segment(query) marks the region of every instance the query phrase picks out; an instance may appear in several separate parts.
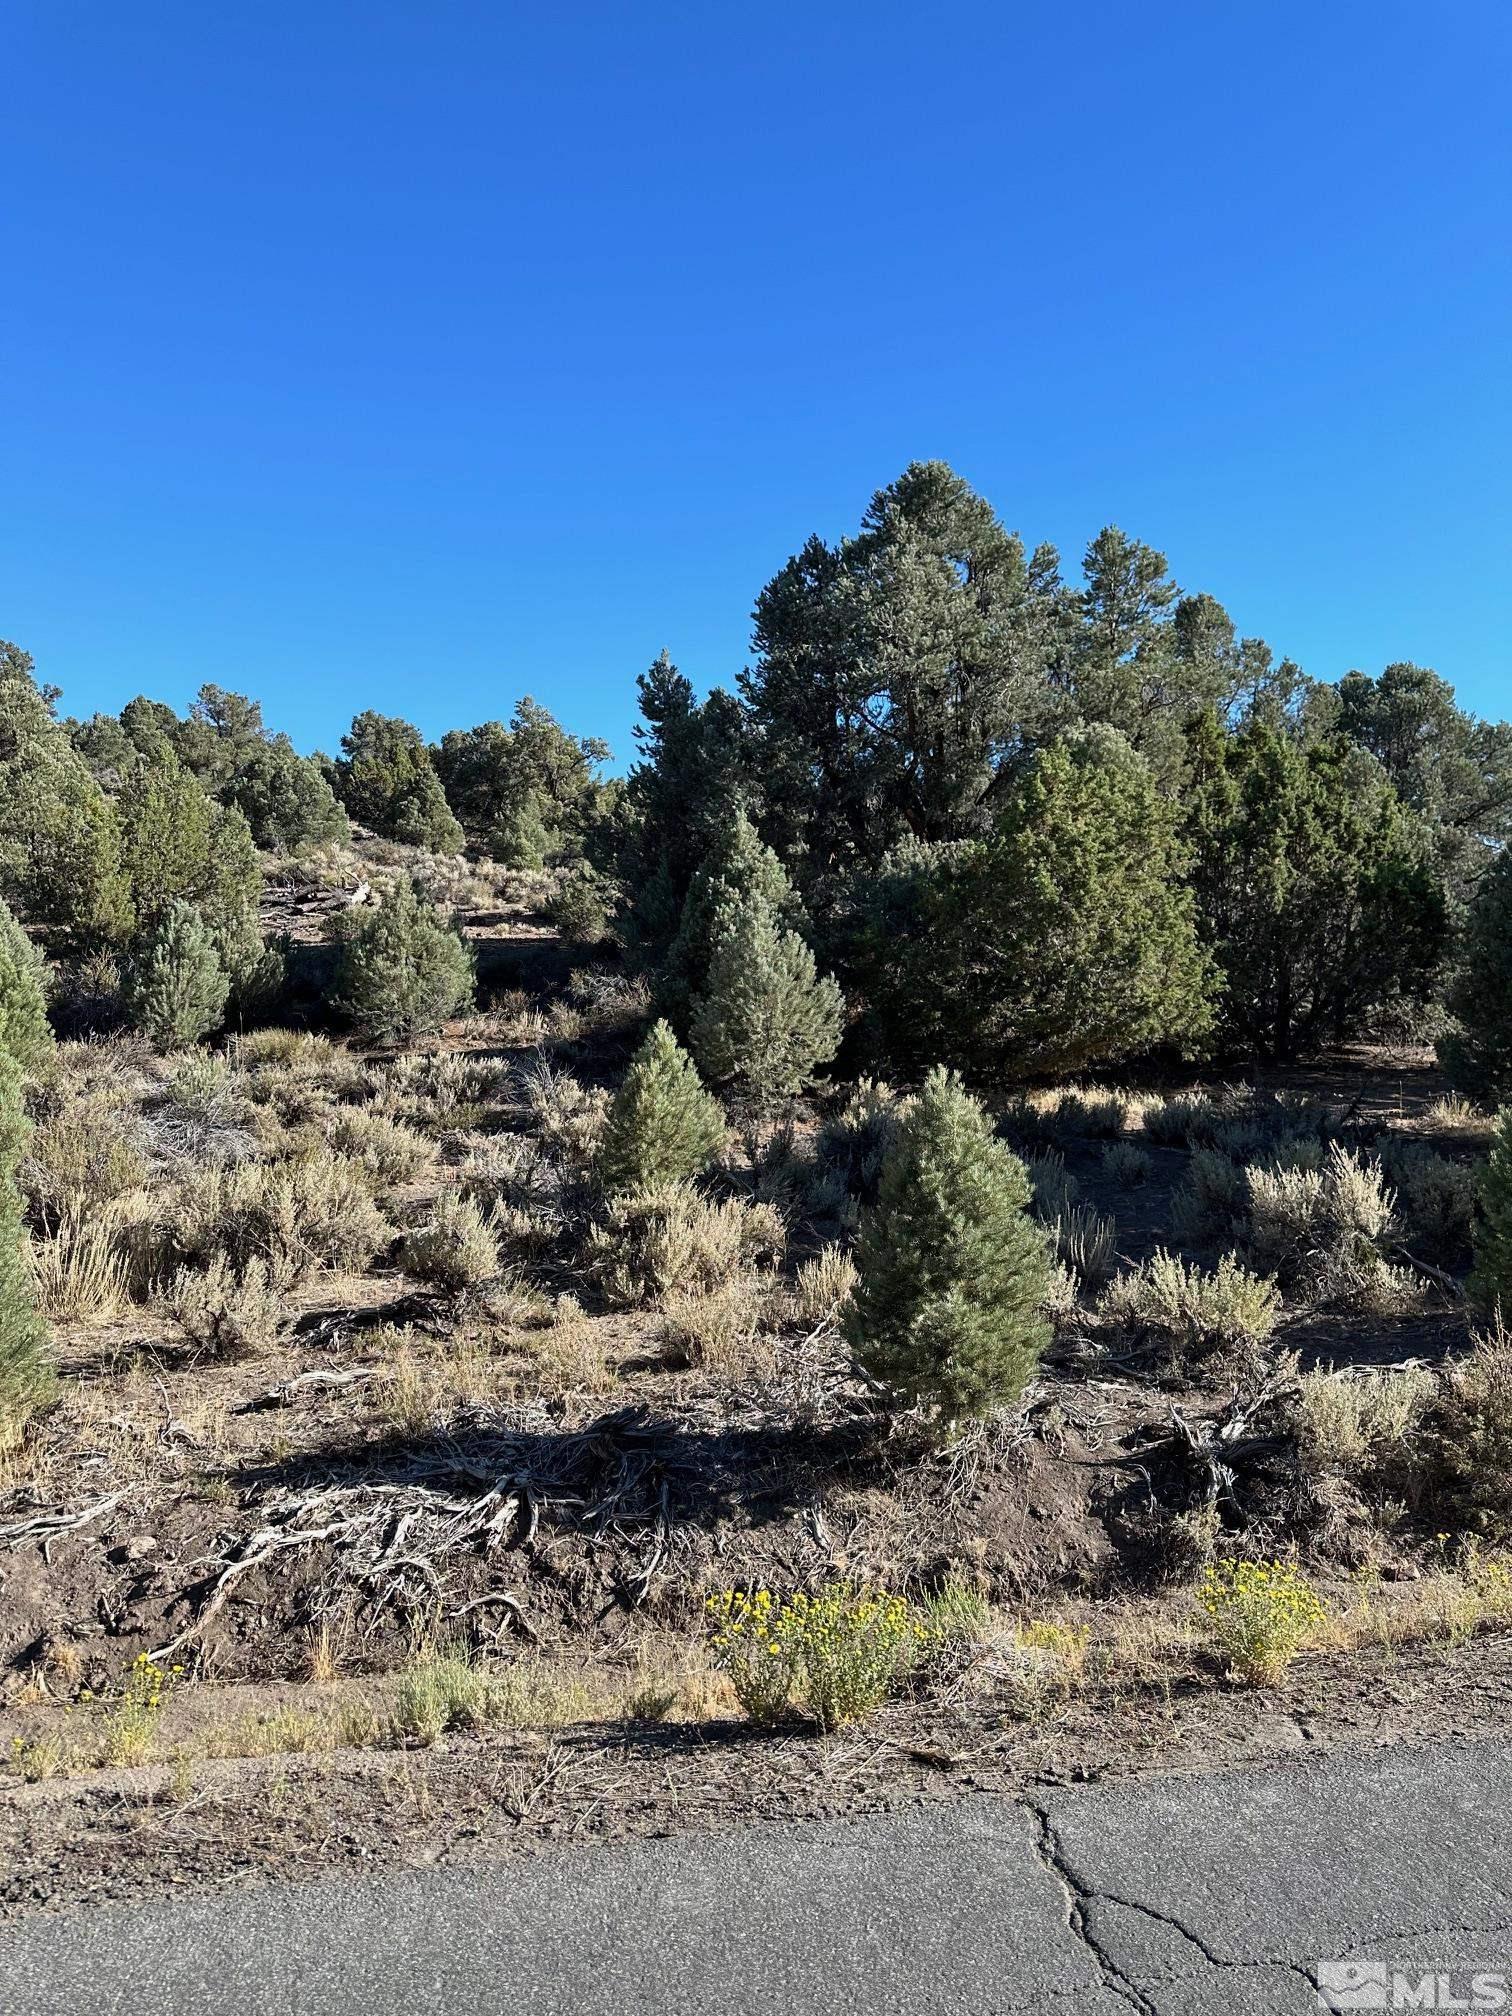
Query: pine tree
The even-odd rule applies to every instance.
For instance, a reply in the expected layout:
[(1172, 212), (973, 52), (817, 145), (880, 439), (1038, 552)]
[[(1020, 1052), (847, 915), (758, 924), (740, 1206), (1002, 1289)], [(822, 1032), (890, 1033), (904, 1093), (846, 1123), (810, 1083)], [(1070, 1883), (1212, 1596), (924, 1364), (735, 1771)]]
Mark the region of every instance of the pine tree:
[(1488, 1310), (1499, 1306), (1503, 1317), (1512, 1323), (1512, 1104), (1498, 1114), (1490, 1155), (1480, 1180), (1474, 1237), (1475, 1268), (1472, 1284), (1477, 1297)]
[(450, 811), (442, 785), (422, 738), (411, 723), (368, 710), (355, 717), (350, 731), (342, 739), (343, 756), (334, 766), (335, 786), (349, 814), (381, 836), (439, 852), (458, 852), (463, 844), (462, 830)]
[(44, 962), (6, 904), (0, 900), (0, 1050), (8, 1051), (21, 1067), (30, 1067), (53, 1043), (46, 1010)]
[(222, 1023), (231, 986), (212, 933), (195, 907), (175, 897), (166, 903), (133, 964), (127, 987), (128, 1008), (133, 1024), (164, 1049), (190, 1045)]
[(1450, 1010), (1460, 1027), (1439, 1042), (1440, 1060), (1455, 1089), (1487, 1105), (1512, 1104), (1512, 851), (1504, 850), (1483, 876), (1469, 914), (1464, 935), (1460, 969), (1447, 999)]
[(139, 931), (152, 929), (170, 901), (198, 902), (211, 871), (213, 808), (201, 782), (164, 743), (126, 779), (119, 801), (123, 866), (129, 880)]
[(704, 990), (695, 999), (690, 1027), (694, 1054), (705, 1075), (714, 1083), (737, 1082), (757, 1109), (766, 1109), (801, 1090), (838, 1051), (844, 1024), (844, 998), (832, 977), (818, 978), (812, 952), (795, 931), (783, 929), (766, 900), (754, 895), (741, 903), (732, 920), (723, 920)]
[(472, 956), (455, 929), (443, 921), (432, 901), (411, 878), (401, 878), (377, 906), (345, 919), (336, 1001), (362, 1036), (377, 1042), (433, 1032), (450, 1017), (473, 1005), (475, 980)]
[(707, 1165), (724, 1140), (725, 1125), (718, 1102), (704, 1089), (695, 1067), (664, 1019), (652, 1027), (636, 1054), (610, 1108), (600, 1156), (600, 1172), (607, 1191), (651, 1189), (691, 1178)]
[(747, 903), (759, 901), (784, 928), (800, 929), (806, 921), (803, 908), (779, 859), (763, 842), (744, 812), (738, 812), (727, 824), (716, 846), (705, 857), (692, 879), (675, 934), (657, 977), (658, 1002), (679, 1026), (687, 1026), (694, 996), (703, 988), (723, 938), (734, 929)]
[(17, 1446), (31, 1414), (49, 1398), (56, 1378), (47, 1352), (45, 1327), (38, 1316), (21, 1250), (22, 1229), (20, 1200), (14, 1176), (28, 1131), (21, 1102), (21, 1067), (9, 1051), (0, 1046), (0, 1451)]
[(846, 1316), (846, 1333), (861, 1371), (949, 1423), (1013, 1401), (1031, 1378), (1051, 1333), (1041, 1309), (1048, 1281), (1048, 1258), (1043, 1236), (1028, 1215), (1031, 1188), (1023, 1164), (994, 1134), (987, 1115), (954, 1075), (936, 1067), (902, 1121), (884, 1162), (878, 1204), (864, 1215), (856, 1252), (859, 1280)]

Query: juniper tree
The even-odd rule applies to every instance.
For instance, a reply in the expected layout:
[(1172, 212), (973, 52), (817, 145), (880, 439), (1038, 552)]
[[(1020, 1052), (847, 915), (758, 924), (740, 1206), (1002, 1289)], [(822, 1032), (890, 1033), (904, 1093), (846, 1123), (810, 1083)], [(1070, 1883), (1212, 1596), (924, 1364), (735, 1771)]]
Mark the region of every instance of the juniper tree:
[(755, 1108), (766, 1109), (801, 1090), (838, 1051), (844, 1024), (844, 997), (832, 977), (818, 977), (812, 952), (795, 931), (784, 929), (765, 900), (754, 895), (740, 904), (732, 919), (722, 919), (705, 986), (695, 998), (691, 1020), (692, 1047), (698, 1063), (711, 1082), (738, 1084)]
[(452, 814), (429, 753), (418, 731), (407, 721), (368, 710), (357, 715), (342, 742), (343, 755), (334, 766), (336, 788), (349, 814), (382, 837), (440, 852), (459, 852), (463, 843), (463, 831)]
[(861, 1372), (910, 1403), (920, 1404), (948, 1424), (1015, 1400), (1032, 1376), (1052, 1333), (1042, 1311), (1050, 1267), (1044, 1237), (1029, 1215), (1031, 1188), (1023, 1163), (994, 1135), (988, 1116), (954, 1075), (937, 1066), (902, 1119), (884, 1161), (877, 1205), (864, 1213), (855, 1255), (859, 1279), (845, 1318), (846, 1334)]
[(705, 1089), (694, 1066), (665, 1020), (658, 1020), (641, 1044), (611, 1105), (600, 1153), (600, 1172), (607, 1191), (652, 1189), (691, 1178), (707, 1165), (724, 1140), (725, 1122), (718, 1102)]
[(47, 1352), (45, 1328), (37, 1314), (28, 1273), (22, 1255), (21, 1205), (14, 1174), (29, 1131), (22, 1106), (21, 1068), (15, 1057), (0, 1045), (0, 1451), (16, 1446), (32, 1413), (49, 1398), (56, 1377)]
[(1504, 1318), (1512, 1323), (1512, 1105), (1506, 1106), (1498, 1116), (1489, 1158), (1480, 1179), (1474, 1233), (1474, 1288), (1480, 1302), (1488, 1309), (1499, 1308)]
[(377, 906), (349, 916), (344, 922), (335, 1000), (360, 1034), (371, 1040), (391, 1040), (432, 1032), (474, 1003), (475, 977), (472, 955), (455, 929), (443, 920), (432, 901), (411, 878), (401, 877)]
[(22, 1068), (30, 1067), (52, 1044), (52, 1034), (47, 1017), (43, 960), (5, 903), (0, 900), (0, 1050), (8, 1051)]
[(144, 940), (129, 973), (126, 991), (128, 1011), (133, 1024), (164, 1049), (187, 1046), (221, 1025), (230, 991), (230, 982), (213, 934), (198, 911), (190, 904), (174, 897), (162, 907), (157, 922)]
[(1460, 1026), (1439, 1042), (1439, 1058), (1455, 1089), (1489, 1106), (1512, 1103), (1512, 849), (1506, 849), (1484, 873), (1471, 906), (1463, 937), (1460, 966), (1446, 1003)]

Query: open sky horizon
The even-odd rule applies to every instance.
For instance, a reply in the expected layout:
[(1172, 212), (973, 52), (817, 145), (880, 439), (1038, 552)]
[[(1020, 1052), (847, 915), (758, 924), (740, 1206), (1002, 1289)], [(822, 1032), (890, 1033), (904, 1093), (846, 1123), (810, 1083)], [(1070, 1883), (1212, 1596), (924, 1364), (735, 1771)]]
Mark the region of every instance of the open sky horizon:
[(216, 11), (176, 1), (14, 0), (0, 28), (10, 133), (0, 243), (10, 297), (0, 336), (0, 625), (81, 715), (145, 692), (182, 709), (205, 680), (255, 695), (301, 748), (333, 748), (357, 708), (404, 714), (428, 734), (507, 714), (525, 692), (630, 760), (636, 677), (664, 646), (700, 688), (736, 678), (758, 589), (813, 531), (835, 539), (911, 459), (950, 461), (1030, 543), (1053, 540), (1071, 577), (1087, 542), (1109, 521), (1164, 551), (1182, 588), (1215, 593), (1239, 625), (1324, 679), (1406, 658), (1436, 667), (1479, 714), (1512, 713), (1506, 617), (1512, 511), (1512, 127), (1505, 106), (1512, 14), (1497, 4), (1170, 5), (1149, 19), (1119, 7), (833, 5), (719, 9), (318, 1)]

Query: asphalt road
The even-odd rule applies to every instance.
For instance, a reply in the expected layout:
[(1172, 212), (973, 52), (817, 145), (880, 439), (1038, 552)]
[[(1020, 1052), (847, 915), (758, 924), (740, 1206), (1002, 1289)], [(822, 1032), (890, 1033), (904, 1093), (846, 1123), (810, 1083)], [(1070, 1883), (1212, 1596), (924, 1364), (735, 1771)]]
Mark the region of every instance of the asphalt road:
[(35, 1917), (0, 1939), (0, 2008), (6, 2016), (102, 2016), (107, 2012), (280, 2016), (611, 2016), (647, 2011), (736, 2016), (1045, 2011), (1124, 2016), (1131, 2007), (1165, 2016), (1284, 2016), (1315, 2008), (1318, 1963), (1363, 1960), (1403, 1970), (1415, 2006), (1476, 2007), (1471, 1973), (1512, 1975), (1512, 1761), (1501, 1747), (1480, 1745), (1293, 1760), (1262, 1769), (1047, 1791), (1038, 1807), (981, 1795), (883, 1817), (546, 1853), (534, 1861), (261, 1889)]

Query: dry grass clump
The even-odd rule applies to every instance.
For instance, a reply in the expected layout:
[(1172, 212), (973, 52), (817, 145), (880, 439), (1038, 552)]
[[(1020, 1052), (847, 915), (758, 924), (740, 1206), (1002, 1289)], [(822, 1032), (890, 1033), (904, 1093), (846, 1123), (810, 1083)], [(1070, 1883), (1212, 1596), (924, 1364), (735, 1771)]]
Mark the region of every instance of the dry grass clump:
[(120, 1215), (113, 1204), (107, 1204), (99, 1216), (84, 1221), (67, 1216), (56, 1233), (23, 1241), (23, 1254), (38, 1312), (51, 1323), (81, 1323), (110, 1320), (120, 1315), (131, 1301), (131, 1256), (122, 1243)]
[(421, 1280), (456, 1294), (496, 1277), (500, 1270), (499, 1241), (476, 1200), (453, 1189), (438, 1195), (428, 1220), (404, 1239), (399, 1258), (407, 1271)]
[(587, 1244), (588, 1270), (609, 1303), (621, 1307), (665, 1307), (669, 1295), (720, 1288), (759, 1262), (776, 1260), (785, 1246), (786, 1230), (780, 1215), (771, 1205), (730, 1198), (713, 1203), (687, 1184), (610, 1199), (602, 1221), (590, 1228)]
[(1495, 1115), (1483, 1110), (1458, 1093), (1450, 1092), (1436, 1099), (1425, 1111), (1422, 1122), (1433, 1132), (1488, 1136), (1494, 1129)]
[(1041, 1221), (1050, 1225), (1075, 1206), (1080, 1193), (1079, 1181), (1066, 1169), (1064, 1156), (1059, 1150), (1045, 1149), (1033, 1155), (1024, 1163), (1031, 1187), (1034, 1211)]
[(239, 1269), (255, 1257), (263, 1260), (279, 1286), (289, 1287), (319, 1267), (361, 1272), (393, 1236), (375, 1202), (363, 1166), (352, 1159), (322, 1150), (301, 1158), (271, 1163), (258, 1162), (198, 1170), (182, 1180), (168, 1207), (168, 1229), (173, 1244), (184, 1258), (207, 1265), (219, 1253)]
[(800, 1321), (812, 1329), (836, 1324), (856, 1285), (858, 1274), (854, 1261), (840, 1245), (831, 1243), (824, 1246), (817, 1256), (799, 1265), (794, 1282), (794, 1307)]
[(673, 1367), (698, 1366), (723, 1379), (738, 1380), (771, 1378), (776, 1362), (776, 1342), (761, 1332), (767, 1297), (762, 1282), (751, 1274), (743, 1274), (712, 1288), (671, 1294), (659, 1331), (664, 1360)]
[(1143, 1131), (1149, 1139), (1162, 1145), (1182, 1146), (1210, 1141), (1214, 1130), (1223, 1120), (1223, 1108), (1214, 1097), (1200, 1088), (1151, 1103), (1143, 1114)]
[(492, 1666), (476, 1662), (463, 1648), (423, 1646), (399, 1677), (391, 1702), (394, 1733), (423, 1745), (434, 1743), (451, 1730), (473, 1730), (493, 1725), (537, 1729), (559, 1728), (609, 1712), (618, 1702), (592, 1686), (582, 1667), (566, 1668), (535, 1657)]
[(1281, 1297), (1274, 1281), (1248, 1271), (1233, 1253), (1224, 1256), (1210, 1273), (1162, 1249), (1141, 1267), (1119, 1277), (1106, 1291), (1100, 1305), (1101, 1313), (1137, 1331), (1154, 1332), (1168, 1337), (1177, 1353), (1187, 1349), (1202, 1355), (1218, 1349), (1255, 1349), (1267, 1342), (1274, 1332), (1281, 1310)]
[(238, 1356), (269, 1348), (276, 1342), (282, 1328), (282, 1298), (264, 1260), (253, 1256), (238, 1270), (224, 1253), (217, 1253), (205, 1271), (184, 1267), (176, 1272), (164, 1298), (168, 1310), (190, 1341), (216, 1357)]
[(1055, 1218), (1051, 1232), (1058, 1259), (1076, 1278), (1084, 1290), (1092, 1293), (1110, 1279), (1116, 1264), (1116, 1221), (1087, 1207), (1074, 1205), (1062, 1210)]

